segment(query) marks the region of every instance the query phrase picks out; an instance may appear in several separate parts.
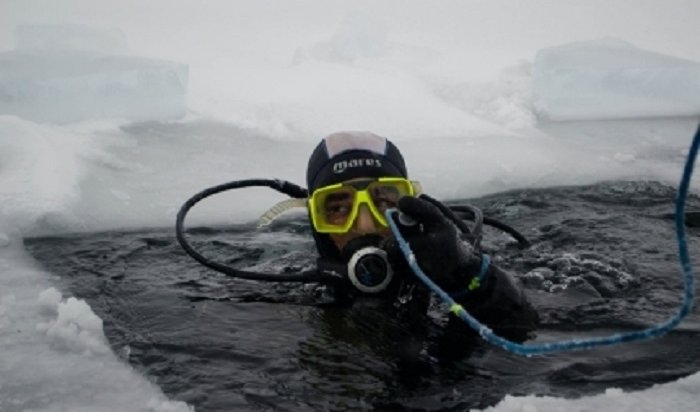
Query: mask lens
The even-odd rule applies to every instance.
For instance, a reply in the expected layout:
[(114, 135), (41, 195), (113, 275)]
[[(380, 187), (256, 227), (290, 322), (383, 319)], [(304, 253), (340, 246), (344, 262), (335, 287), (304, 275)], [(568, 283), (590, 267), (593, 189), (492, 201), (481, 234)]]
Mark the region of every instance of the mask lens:
[(356, 197), (356, 191), (351, 187), (338, 186), (326, 189), (322, 189), (315, 193), (312, 199), (313, 205), (313, 214), (314, 224), (317, 231), (330, 233), (337, 232), (343, 232), (350, 223)]
[(375, 208), (380, 213), (383, 218), (384, 212), (388, 209), (397, 207), (399, 199), (404, 196), (411, 196), (413, 193), (409, 182), (404, 180), (398, 180), (394, 181), (380, 181), (374, 182), (368, 186), (367, 190)]
[(366, 202), (378, 223), (384, 226), (388, 226), (384, 214), (387, 209), (397, 207), (399, 199), (404, 196), (414, 196), (414, 191), (411, 182), (398, 178), (382, 178), (378, 180), (370, 179), (335, 185), (320, 189), (312, 195), (312, 209), (313, 221), (316, 231), (323, 233), (346, 233), (351, 227), (358, 211), (358, 203)]
[(351, 215), (355, 199), (355, 195), (354, 191), (344, 189), (346, 190), (339, 190), (326, 196), (323, 202), (322, 211), (324, 219), (329, 225), (336, 226), (344, 226)]
[(383, 215), (386, 210), (397, 206), (399, 199), (404, 195), (397, 185), (382, 183), (378, 183), (369, 186), (368, 189), (369, 194), (372, 201), (377, 210)]

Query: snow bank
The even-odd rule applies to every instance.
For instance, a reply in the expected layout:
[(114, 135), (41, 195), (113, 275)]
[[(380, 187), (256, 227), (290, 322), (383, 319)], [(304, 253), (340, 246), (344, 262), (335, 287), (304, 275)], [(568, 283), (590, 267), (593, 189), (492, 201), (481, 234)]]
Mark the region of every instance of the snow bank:
[(101, 321), (84, 301), (71, 297), (66, 299), (54, 288), (49, 285), (50, 275), (36, 268), (21, 247), (21, 239), (5, 235), (5, 245), (0, 247), (0, 345), (2, 352), (0, 359), (0, 411), (95, 411), (192, 412), (192, 408), (182, 402), (169, 401), (156, 386), (115, 356), (105, 339)]
[(658, 384), (644, 391), (632, 392), (625, 392), (616, 388), (608, 388), (604, 394), (577, 399), (569, 399), (531, 396), (519, 397), (507, 395), (500, 403), (493, 407), (485, 408), (483, 412), (558, 412), (562, 411), (575, 412), (605, 411), (628, 412), (688, 411), (696, 410), (698, 403), (698, 388), (700, 388), (700, 372), (667, 384)]
[(80, 195), (78, 184), (85, 171), (80, 160), (81, 152), (83, 156), (91, 150), (91, 139), (89, 135), (56, 128), (38, 125), (10, 116), (0, 116), (0, 196), (0, 231), (18, 231), (23, 233), (31, 227), (47, 225), (57, 228), (66, 226), (63, 222), (70, 224), (76, 220), (70, 213)]
[(66, 351), (74, 350), (80, 353), (91, 354), (103, 354), (110, 351), (103, 329), (103, 320), (97, 317), (85, 301), (71, 297), (64, 300), (59, 292), (54, 288), (49, 288), (40, 293), (38, 298), (40, 309), (49, 318), (44, 322), (38, 323), (36, 327), (37, 331), (46, 335), (49, 341)]
[(700, 63), (640, 49), (624, 41), (613, 39), (576, 42), (540, 50), (535, 57), (533, 80), (534, 105), (540, 117), (551, 120), (607, 119), (671, 116), (700, 116)]

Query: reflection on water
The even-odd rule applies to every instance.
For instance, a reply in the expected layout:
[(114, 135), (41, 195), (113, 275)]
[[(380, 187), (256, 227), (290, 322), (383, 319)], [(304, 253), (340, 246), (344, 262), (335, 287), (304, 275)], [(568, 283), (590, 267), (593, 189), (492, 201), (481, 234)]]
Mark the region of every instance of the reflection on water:
[[(60, 276), (64, 289), (88, 302), (105, 323), (105, 331), (115, 352), (163, 388), (171, 398), (188, 402), (199, 411), (293, 410), (396, 410), (425, 411), (479, 409), (496, 403), (506, 394), (532, 394), (574, 397), (600, 392), (612, 386), (633, 391), (700, 371), (699, 319), (696, 313), (668, 336), (655, 340), (587, 351), (526, 358), (508, 354), (452, 326), (445, 326), (445, 316), (437, 304), (419, 321), (403, 318), (387, 303), (368, 298), (349, 306), (330, 304), (322, 288), (314, 285), (276, 284), (232, 280), (200, 266), (181, 251), (171, 228), (159, 230), (95, 233), (61, 237), (26, 239), (27, 248), (47, 269)], [(517, 274), (544, 320), (535, 340), (544, 341), (602, 334), (645, 327), (670, 317), (681, 302), (682, 281), (678, 264), (672, 216), (675, 189), (653, 182), (614, 182), (588, 186), (513, 191), (472, 200), (489, 216), (508, 222), (523, 232), (534, 245), (521, 252), (507, 235), (487, 230), (483, 244), (499, 264)], [(209, 256), (238, 267), (266, 270), (313, 265), (313, 245), (305, 220), (286, 220), (261, 233), (251, 226), (191, 230), (188, 235), (196, 247)], [(690, 255), (698, 256), (697, 229), (689, 224)], [(700, 211), (700, 200), (691, 197), (688, 210)]]

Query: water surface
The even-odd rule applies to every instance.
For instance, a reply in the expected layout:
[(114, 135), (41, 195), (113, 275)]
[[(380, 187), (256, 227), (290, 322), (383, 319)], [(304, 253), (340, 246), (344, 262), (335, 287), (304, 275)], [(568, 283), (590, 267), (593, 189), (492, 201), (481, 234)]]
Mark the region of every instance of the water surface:
[[(173, 228), (134, 231), (116, 231), (26, 239), (27, 249), (46, 269), (57, 275), (64, 290), (87, 301), (104, 323), (105, 332), (116, 354), (159, 385), (169, 397), (190, 403), (199, 411), (319, 410), (342, 411), (454, 411), (491, 406), (507, 395), (531, 394), (576, 397), (599, 393), (612, 386), (635, 391), (656, 383), (672, 381), (700, 370), (700, 316), (695, 312), (668, 336), (649, 341), (592, 350), (525, 358), (510, 354), (468, 335), (445, 330), (445, 316), (436, 303), (419, 326), (394, 317), (383, 303), (372, 299), (358, 301), (352, 307), (332, 305), (323, 289), (315, 285), (277, 284), (235, 280), (206, 269), (187, 256), (176, 242)], [(675, 240), (673, 209), (675, 189), (658, 182), (607, 182), (589, 186), (519, 190), (468, 200), (484, 209), (484, 215), (505, 221), (520, 230), (533, 243), (531, 248), (521, 251), (510, 237), (493, 229), (486, 230), (484, 244), (496, 263), (512, 271), (521, 280), (543, 320), (534, 341), (601, 335), (647, 327), (671, 317), (680, 305), (683, 287)], [(252, 225), (189, 229), (188, 238), (208, 256), (237, 267), (270, 272), (310, 267), (314, 261), (314, 247), (306, 220), (286, 219), (261, 232)], [(687, 218), (690, 256), (699, 256), (697, 219), (693, 212)], [(690, 197), (687, 208), (691, 212), (700, 210), (700, 198)]]

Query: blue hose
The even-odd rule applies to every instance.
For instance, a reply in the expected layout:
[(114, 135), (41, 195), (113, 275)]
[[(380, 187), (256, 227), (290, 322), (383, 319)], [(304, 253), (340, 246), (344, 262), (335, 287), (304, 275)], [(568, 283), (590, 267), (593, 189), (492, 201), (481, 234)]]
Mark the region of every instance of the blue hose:
[(677, 314), (666, 321), (655, 326), (642, 330), (624, 333), (619, 333), (601, 337), (577, 339), (534, 344), (525, 344), (514, 342), (497, 335), (488, 327), (477, 320), (430, 279), (417, 264), (415, 256), (411, 250), (409, 245), (402, 236), (391, 214), (398, 213), (395, 209), (387, 210), (386, 215), (392, 231), (409, 265), (417, 276), (429, 289), (435, 293), (449, 306), (449, 310), (464, 321), (486, 341), (518, 355), (528, 356), (614, 345), (625, 342), (640, 341), (663, 335), (679, 324), (684, 317), (692, 310), (694, 297), (694, 279), (685, 237), (685, 203), (696, 157), (700, 143), (700, 125), (690, 147), (676, 199), (675, 221), (681, 267), (683, 272), (684, 288), (684, 296), (683, 303)]

